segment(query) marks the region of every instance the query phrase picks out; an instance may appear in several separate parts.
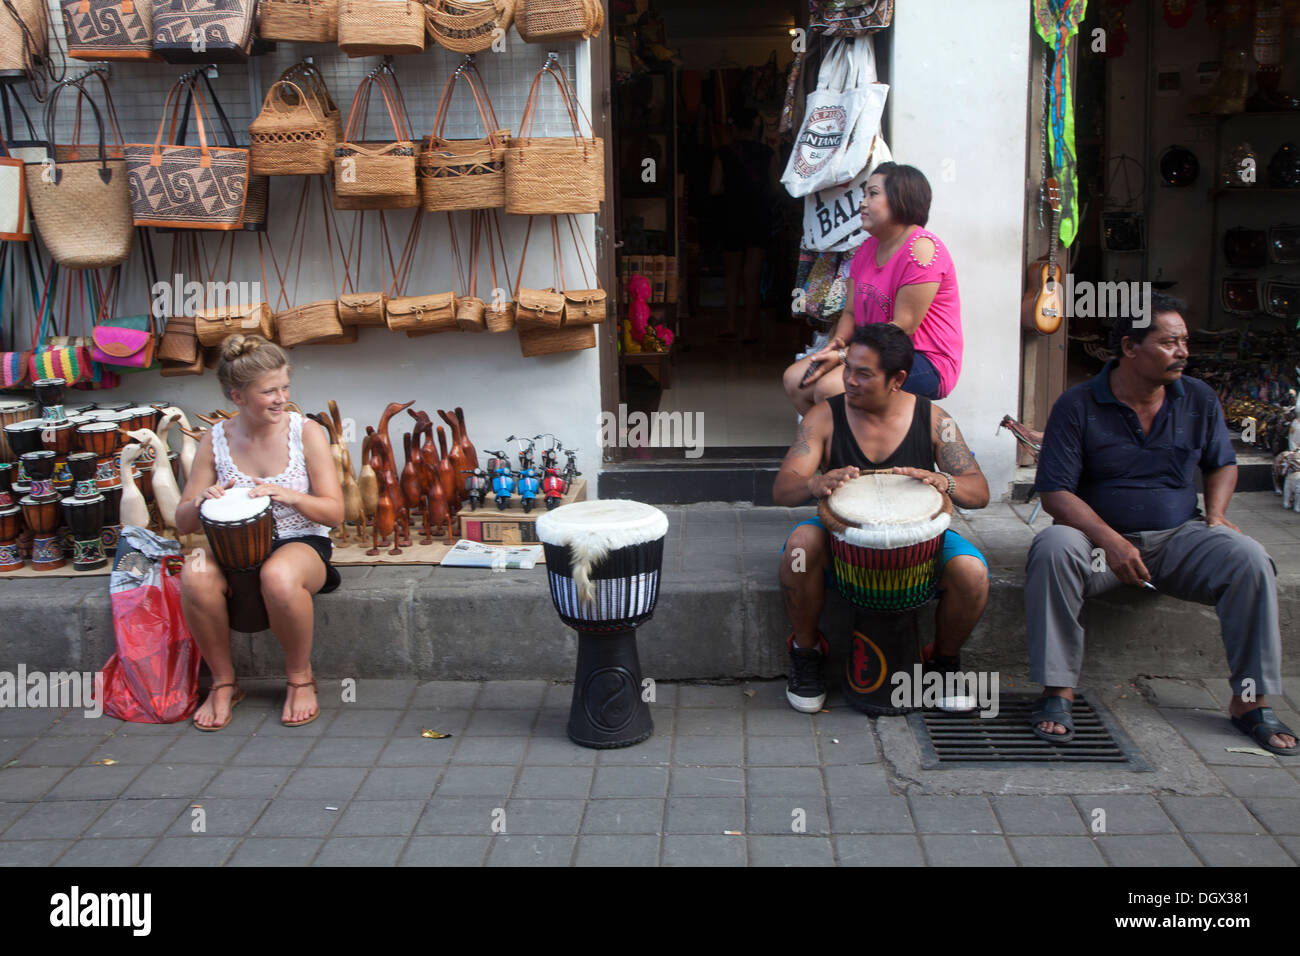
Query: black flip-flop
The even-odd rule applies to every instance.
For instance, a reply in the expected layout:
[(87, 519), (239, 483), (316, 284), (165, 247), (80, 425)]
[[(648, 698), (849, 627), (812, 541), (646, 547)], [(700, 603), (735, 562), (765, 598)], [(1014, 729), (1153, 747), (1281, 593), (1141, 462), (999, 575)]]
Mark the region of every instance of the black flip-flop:
[(1297, 737), (1295, 732), (1278, 720), (1272, 708), (1266, 706), (1254, 709), (1239, 717), (1231, 717), (1232, 724), (1244, 734), (1253, 739), (1257, 745), (1274, 754), (1282, 756), (1295, 756), (1300, 750), (1300, 746), (1289, 748), (1276, 747), (1268, 743), (1270, 736), (1281, 734)]
[[(1068, 743), (1074, 738), (1074, 724), (1072, 718), (1072, 708), (1073, 700), (1058, 695), (1041, 697), (1037, 703), (1037, 708), (1030, 719), (1031, 727), (1036, 736), (1053, 743)], [(1066, 734), (1055, 734), (1041, 729), (1038, 725), (1045, 722), (1055, 723), (1066, 727)]]

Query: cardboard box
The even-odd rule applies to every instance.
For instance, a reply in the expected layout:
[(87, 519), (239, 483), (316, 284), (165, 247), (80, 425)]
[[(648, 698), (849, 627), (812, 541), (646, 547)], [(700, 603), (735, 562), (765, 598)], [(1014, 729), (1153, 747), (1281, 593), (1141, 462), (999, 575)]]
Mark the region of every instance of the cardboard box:
[[(489, 544), (538, 544), (535, 528), (536, 517), (546, 512), (545, 499), (539, 496), (532, 511), (525, 514), (517, 496), (512, 497), (509, 507), (504, 510), (497, 510), (493, 497), (489, 496), (484, 506), (476, 511), (465, 508), (461, 513), (461, 537), (473, 541)], [(575, 479), (569, 493), (561, 501), (559, 507), (573, 502), (586, 500), (587, 479), (579, 477)]]

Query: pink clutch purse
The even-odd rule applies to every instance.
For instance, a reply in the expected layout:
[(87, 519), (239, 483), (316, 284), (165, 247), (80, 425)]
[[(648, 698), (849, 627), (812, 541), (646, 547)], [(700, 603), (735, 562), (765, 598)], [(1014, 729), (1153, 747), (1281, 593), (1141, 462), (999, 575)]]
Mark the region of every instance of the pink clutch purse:
[(107, 325), (97, 325), (92, 332), (93, 345), (92, 360), (108, 366), (141, 369), (149, 368), (154, 362), (155, 337), (151, 331)]

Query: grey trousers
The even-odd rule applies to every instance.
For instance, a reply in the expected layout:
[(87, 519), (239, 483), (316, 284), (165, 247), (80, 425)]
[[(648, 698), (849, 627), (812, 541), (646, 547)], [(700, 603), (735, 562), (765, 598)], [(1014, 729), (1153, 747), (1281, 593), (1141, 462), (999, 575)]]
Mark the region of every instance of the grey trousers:
[[(1222, 526), (1209, 527), (1199, 517), (1172, 529), (1125, 535), (1137, 548), (1160, 593), (1215, 607), (1219, 618), (1234, 694), (1241, 694), (1244, 679), (1253, 679), (1255, 695), (1281, 693), (1281, 653), (1275, 565), (1264, 549), (1256, 540)], [(1121, 584), (1099, 551), (1080, 530), (1055, 524), (1036, 535), (1029, 551), (1026, 569), (1025, 606), (1031, 678), (1044, 686), (1077, 687), (1086, 639), (1079, 618), (1084, 600)]]

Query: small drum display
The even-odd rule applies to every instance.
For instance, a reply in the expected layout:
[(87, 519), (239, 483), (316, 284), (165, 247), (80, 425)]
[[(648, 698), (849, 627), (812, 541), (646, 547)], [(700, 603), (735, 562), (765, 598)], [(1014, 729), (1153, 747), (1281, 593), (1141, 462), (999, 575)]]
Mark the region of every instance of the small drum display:
[(79, 571), (89, 571), (104, 567), (107, 563), (102, 544), (101, 536), (105, 514), (105, 498), (97, 494), (86, 498), (78, 497), (63, 500), (63, 512), (65, 520), (72, 533), (74, 544), (73, 550), (74, 570)]
[(73, 422), (66, 418), (60, 421), (46, 422), (41, 434), (44, 448), (55, 452), (64, 457), (74, 451), (73, 444), (75, 432)]
[(922, 662), (917, 614), (904, 612), (919, 608), (935, 594), (941, 572), (942, 542), (951, 520), (952, 505), (948, 497), (919, 479), (886, 473), (869, 473), (853, 479), (819, 502), (818, 515), (829, 534), (834, 577), (840, 593), (857, 608), (842, 687), (847, 703), (872, 717), (905, 713), (911, 708), (897, 708), (890, 702), (894, 688), (890, 675), (900, 671), (910, 674)]
[(669, 524), (665, 513), (649, 505), (632, 501), (608, 500), (573, 503), (538, 516), (536, 533), (544, 548), (551, 598), (562, 621), (579, 633), (578, 659), (567, 735), (578, 745), (596, 748), (624, 747), (646, 740), (654, 731), (648, 706), (641, 698), (641, 675), (636, 643), (636, 627), (651, 618), (657, 601), (664, 542)]
[(230, 488), (221, 497), (207, 499), (201, 504), (199, 516), (213, 555), (225, 573), (230, 587), (230, 594), (227, 602), (230, 626), (235, 630), (250, 632), (265, 630), (270, 625), (260, 585), (260, 567), (270, 553), (274, 537), (274, 520), (269, 497), (249, 498), (247, 488)]
[(16, 505), (12, 487), (12, 483), (17, 471), (16, 464), (9, 462), (0, 462), (0, 508), (5, 508)]
[(3, 427), (30, 419), (37, 414), (37, 406), (35, 402), (28, 400), (16, 400), (6, 399), (0, 401), (0, 462), (16, 462), (17, 454), (10, 446), (7, 435)]
[(21, 508), (13, 504), (6, 506), (0, 506), (0, 573), (18, 570), (25, 566), (19, 550), (18, 539), (25, 527)]

